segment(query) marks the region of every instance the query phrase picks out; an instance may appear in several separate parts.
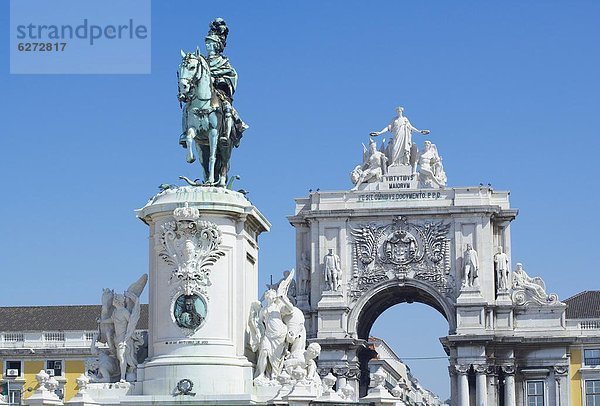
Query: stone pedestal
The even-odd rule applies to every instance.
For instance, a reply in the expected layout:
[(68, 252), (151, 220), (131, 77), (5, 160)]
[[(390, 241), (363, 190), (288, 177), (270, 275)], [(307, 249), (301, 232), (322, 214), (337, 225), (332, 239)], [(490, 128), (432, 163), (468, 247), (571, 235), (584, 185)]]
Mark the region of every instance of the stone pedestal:
[(35, 391), (33, 395), (28, 398), (24, 401), (24, 404), (30, 406), (62, 406), (63, 403), (58, 397), (55, 393), (51, 392), (44, 388)]
[(389, 393), (385, 388), (372, 388), (365, 397), (360, 399), (361, 404), (363, 402), (378, 405), (376, 406), (385, 405), (391, 406), (393, 405), (402, 404), (403, 402)]
[(349, 310), (343, 293), (340, 288), (340, 291), (326, 291), (322, 292), (322, 296), (317, 306), (318, 310), (318, 323), (319, 338), (331, 337), (340, 338), (345, 338), (346, 335), (344, 327), (347, 320), (347, 315)]
[(289, 406), (307, 406), (318, 397), (318, 389), (311, 385), (304, 385), (300, 383), (296, 383), (289, 394), (283, 398)]
[[(245, 343), (245, 331), (251, 303), (257, 300), (258, 266), (258, 234), (269, 230), (270, 223), (242, 194), (222, 188), (188, 186), (163, 191), (150, 200), (136, 215), (150, 227), (149, 318), (149, 359), (139, 367), (137, 394), (160, 402), (160, 396), (168, 397), (168, 404), (176, 401), (196, 403), (209, 399), (235, 403), (238, 398), (248, 400), (252, 392), (253, 364), (249, 361)], [(195, 309), (194, 317), (182, 317), (184, 302)]]

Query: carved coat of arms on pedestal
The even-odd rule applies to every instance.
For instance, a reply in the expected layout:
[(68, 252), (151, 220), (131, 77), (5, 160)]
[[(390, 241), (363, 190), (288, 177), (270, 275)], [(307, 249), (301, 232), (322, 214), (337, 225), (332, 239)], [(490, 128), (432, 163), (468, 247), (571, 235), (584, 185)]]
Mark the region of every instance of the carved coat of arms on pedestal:
[(427, 222), (421, 225), (409, 223), (406, 217), (396, 217), (391, 224), (383, 225), (367, 224), (350, 230), (353, 237), (353, 275), (350, 285), (350, 296), (355, 300), (366, 291), (383, 280), (412, 278), (421, 280), (430, 284), (445, 295), (453, 295), (454, 281), (450, 274), (450, 255), (448, 233), (451, 225), (441, 222)]
[(162, 228), (160, 257), (173, 268), (169, 283), (175, 286), (171, 294), (171, 314), (174, 322), (183, 329), (194, 331), (203, 324), (207, 314), (208, 288), (211, 284), (210, 277), (211, 266), (226, 253), (220, 248), (222, 234), (215, 223), (199, 220), (200, 214), (198, 209), (189, 207), (187, 203), (184, 207), (175, 209), (173, 213), (175, 220), (165, 223)]

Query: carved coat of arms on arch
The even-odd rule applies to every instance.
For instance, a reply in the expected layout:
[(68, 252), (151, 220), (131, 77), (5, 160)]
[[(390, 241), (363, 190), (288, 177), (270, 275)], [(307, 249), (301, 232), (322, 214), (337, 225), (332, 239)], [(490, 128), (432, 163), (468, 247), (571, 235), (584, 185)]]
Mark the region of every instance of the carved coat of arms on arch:
[(350, 285), (350, 295), (354, 300), (376, 284), (384, 280), (396, 278), (400, 279), (411, 278), (422, 280), (430, 284), (445, 295), (453, 295), (454, 281), (450, 274), (450, 241), (447, 237), (451, 226), (443, 221), (420, 224), (409, 223), (406, 217), (399, 216), (393, 219), (392, 223), (383, 225), (371, 224), (361, 225), (350, 230), (353, 240), (353, 275)]

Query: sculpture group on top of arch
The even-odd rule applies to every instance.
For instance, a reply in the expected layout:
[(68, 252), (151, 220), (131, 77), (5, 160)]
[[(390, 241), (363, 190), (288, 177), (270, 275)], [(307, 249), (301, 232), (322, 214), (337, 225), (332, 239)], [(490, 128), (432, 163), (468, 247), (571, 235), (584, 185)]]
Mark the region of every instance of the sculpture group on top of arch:
[(380, 131), (371, 132), (370, 136), (375, 137), (387, 132), (391, 133), (392, 137), (388, 143), (382, 142), (379, 151), (374, 138), (370, 139), (368, 149), (363, 143), (363, 162), (355, 167), (351, 174), (351, 180), (354, 185), (353, 190), (358, 190), (362, 184), (382, 181), (385, 175), (398, 176), (409, 181), (415, 181), (419, 188), (442, 188), (446, 186), (447, 179), (442, 163), (442, 159), (437, 150), (437, 146), (429, 141), (424, 142), (423, 150), (419, 151), (412, 139), (412, 133), (418, 133), (425, 135), (429, 134), (430, 130), (419, 130), (412, 125), (407, 117), (403, 115), (403, 107), (398, 107), (396, 117), (385, 127)]

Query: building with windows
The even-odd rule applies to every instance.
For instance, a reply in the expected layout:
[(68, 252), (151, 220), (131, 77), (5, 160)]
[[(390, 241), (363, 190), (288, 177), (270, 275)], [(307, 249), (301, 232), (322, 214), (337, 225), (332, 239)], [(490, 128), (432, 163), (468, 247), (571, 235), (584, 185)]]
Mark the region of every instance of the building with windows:
[(567, 323), (568, 328), (575, 333), (576, 339), (570, 350), (570, 369), (569, 374), (570, 382), (571, 406), (595, 406), (600, 405), (600, 291), (584, 291), (564, 301), (568, 306), (566, 311)]
[[(35, 374), (43, 369), (59, 382), (58, 395), (67, 402), (77, 391), (75, 380), (80, 374), (93, 371), (97, 359), (93, 349), (98, 329), (97, 321), (101, 310), (101, 305), (84, 305), (80, 306), (56, 306), (0, 307), (0, 353), (2, 394), (9, 404), (18, 405), (36, 389)], [(571, 341), (568, 372), (569, 404), (560, 406), (600, 406), (600, 291), (585, 291), (563, 301), (566, 305), (566, 335)], [(444, 405), (443, 401), (424, 387), (411, 373), (410, 369), (381, 338), (370, 337), (368, 343), (372, 355), (368, 365), (371, 373), (382, 368), (386, 375), (386, 387), (391, 390), (399, 384), (404, 390), (404, 402), (409, 405)], [(527, 368), (519, 371), (523, 385), (517, 391), (516, 405), (555, 406), (550, 401), (552, 391), (557, 391), (561, 380), (552, 378), (546, 369)], [(142, 305), (141, 316), (138, 328), (144, 332), (148, 327), (148, 305)], [(504, 384), (499, 376), (498, 384)]]
[[(101, 305), (82, 305), (80, 306), (42, 306), (20, 307), (0, 307), (0, 362), (2, 366), (1, 376), (2, 394), (9, 404), (18, 405), (33, 393), (37, 385), (35, 376), (42, 368), (59, 382), (58, 396), (66, 401), (77, 393), (75, 378), (93, 368), (96, 357), (93, 345), (97, 336), (98, 326), (97, 322), (101, 309)], [(142, 305), (141, 316), (138, 327), (143, 330), (147, 330), (148, 320), (148, 305)]]

